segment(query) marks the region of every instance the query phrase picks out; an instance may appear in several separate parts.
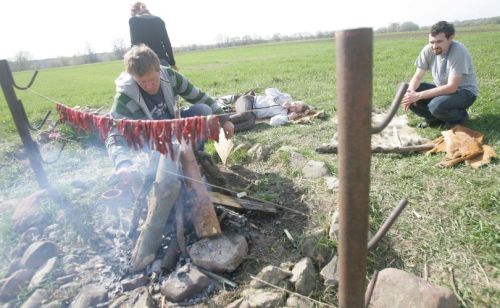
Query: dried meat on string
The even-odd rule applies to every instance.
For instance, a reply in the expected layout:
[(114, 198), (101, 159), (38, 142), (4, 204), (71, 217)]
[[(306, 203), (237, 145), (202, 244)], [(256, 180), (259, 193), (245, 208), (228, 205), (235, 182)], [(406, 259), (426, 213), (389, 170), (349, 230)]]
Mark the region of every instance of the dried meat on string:
[(74, 109), (58, 103), (56, 107), (61, 122), (71, 124), (77, 128), (87, 132), (98, 131), (100, 139), (104, 141), (115, 124), (118, 133), (122, 135), (127, 142), (128, 146), (137, 150), (142, 149), (144, 145), (149, 145), (152, 149), (164, 154), (169, 153), (173, 159), (173, 146), (174, 138), (179, 142), (183, 140), (195, 147), (196, 143), (210, 139), (218, 141), (220, 126), (220, 117), (215, 115), (166, 120), (136, 120), (122, 119), (116, 120), (110, 117), (102, 115), (98, 115)]

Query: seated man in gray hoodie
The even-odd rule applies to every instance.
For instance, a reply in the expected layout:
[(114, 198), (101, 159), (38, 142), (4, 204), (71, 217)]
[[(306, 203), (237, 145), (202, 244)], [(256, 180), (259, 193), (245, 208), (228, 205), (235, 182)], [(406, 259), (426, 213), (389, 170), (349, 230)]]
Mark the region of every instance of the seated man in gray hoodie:
[[(124, 56), (125, 70), (116, 80), (116, 93), (111, 112), (112, 117), (116, 119), (124, 118), (133, 119), (174, 119), (178, 113), (182, 117), (203, 116), (224, 113), (213, 99), (196, 87), (185, 77), (170, 67), (160, 66), (159, 58), (152, 49), (143, 44), (138, 46), (133, 46)], [(109, 135), (106, 141), (108, 153), (116, 168), (116, 175), (121, 182), (130, 186), (137, 192), (144, 176), (156, 176), (153, 193), (155, 197), (150, 202), (159, 202), (170, 211), (178, 197), (181, 187), (181, 178), (171, 174), (180, 174), (176, 163), (170, 159), (169, 155), (163, 155), (158, 152), (152, 151), (146, 146), (143, 152), (149, 152), (145, 161), (145, 166), (138, 166), (137, 153), (129, 149), (123, 137), (114, 129)], [(221, 116), (221, 123), (227, 137), (231, 137), (234, 133), (234, 127), (230, 121), (223, 121), (225, 117)], [(179, 110), (175, 98), (177, 94), (193, 105), (185, 110)], [(135, 268), (145, 267), (150, 260), (149, 256), (136, 256), (135, 261), (143, 264), (134, 264)], [(178, 149), (178, 143), (174, 142), (174, 154)], [(159, 236), (157, 245), (160, 245), (161, 238)]]

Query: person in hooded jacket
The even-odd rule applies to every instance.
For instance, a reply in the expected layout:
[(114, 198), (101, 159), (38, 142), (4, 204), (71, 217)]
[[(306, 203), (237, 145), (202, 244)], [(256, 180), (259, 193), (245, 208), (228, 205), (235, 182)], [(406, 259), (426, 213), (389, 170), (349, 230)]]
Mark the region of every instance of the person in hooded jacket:
[[(147, 119), (151, 120), (174, 119), (179, 113), (181, 117), (204, 116), (223, 113), (222, 108), (208, 95), (195, 86), (184, 76), (168, 66), (161, 66), (159, 59), (152, 49), (143, 44), (138, 46), (134, 46), (123, 56), (126, 70), (119, 75), (115, 82), (116, 86), (116, 94), (111, 110), (111, 116), (115, 119)], [(122, 135), (115, 129), (107, 136), (106, 145), (109, 156), (114, 164), (116, 177), (120, 183), (131, 188), (137, 196), (145, 177), (156, 178), (153, 192), (155, 196), (162, 196), (161, 200), (157, 198), (151, 198), (152, 202), (160, 202), (167, 208), (172, 208), (179, 194), (181, 187), (181, 177), (174, 175), (182, 173), (174, 160), (170, 159), (170, 154), (164, 155), (156, 151), (152, 151), (146, 146), (141, 153), (130, 149)], [(221, 125), (227, 137), (232, 137), (234, 133), (234, 128), (231, 122), (227, 120), (228, 116), (220, 115)], [(176, 94), (192, 104), (189, 108), (180, 110), (175, 99)], [(174, 137), (174, 152), (177, 156), (179, 145)]]

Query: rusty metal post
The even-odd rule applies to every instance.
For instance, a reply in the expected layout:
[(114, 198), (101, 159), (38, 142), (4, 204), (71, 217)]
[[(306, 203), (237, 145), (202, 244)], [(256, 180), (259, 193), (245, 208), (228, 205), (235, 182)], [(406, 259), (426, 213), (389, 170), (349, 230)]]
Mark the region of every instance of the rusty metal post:
[(363, 28), (340, 31), (336, 32), (336, 59), (337, 107), (339, 144), (338, 148), (339, 170), (339, 220), (340, 224), (339, 245), (339, 307), (364, 307), (364, 301), (367, 248), (368, 214), (370, 173), (371, 141), (371, 117), (373, 50), (373, 31), (369, 28)]
[(10, 110), (18, 132), (22, 141), (25, 150), (38, 183), (41, 188), (49, 188), (49, 184), (45, 172), (41, 163), (42, 161), (38, 145), (32, 138), (29, 129), (29, 125), (25, 110), (20, 100), (17, 99), (14, 89), (14, 82), (12, 74), (6, 60), (0, 60), (0, 83), (6, 100)]

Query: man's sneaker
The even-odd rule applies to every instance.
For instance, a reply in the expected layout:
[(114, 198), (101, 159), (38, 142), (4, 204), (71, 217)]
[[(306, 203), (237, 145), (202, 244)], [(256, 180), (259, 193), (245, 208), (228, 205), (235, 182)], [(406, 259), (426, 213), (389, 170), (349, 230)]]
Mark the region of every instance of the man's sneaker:
[(444, 123), (444, 122), (438, 119), (426, 119), (425, 121), (421, 123), (416, 126), (418, 128), (436, 127), (443, 125)]

